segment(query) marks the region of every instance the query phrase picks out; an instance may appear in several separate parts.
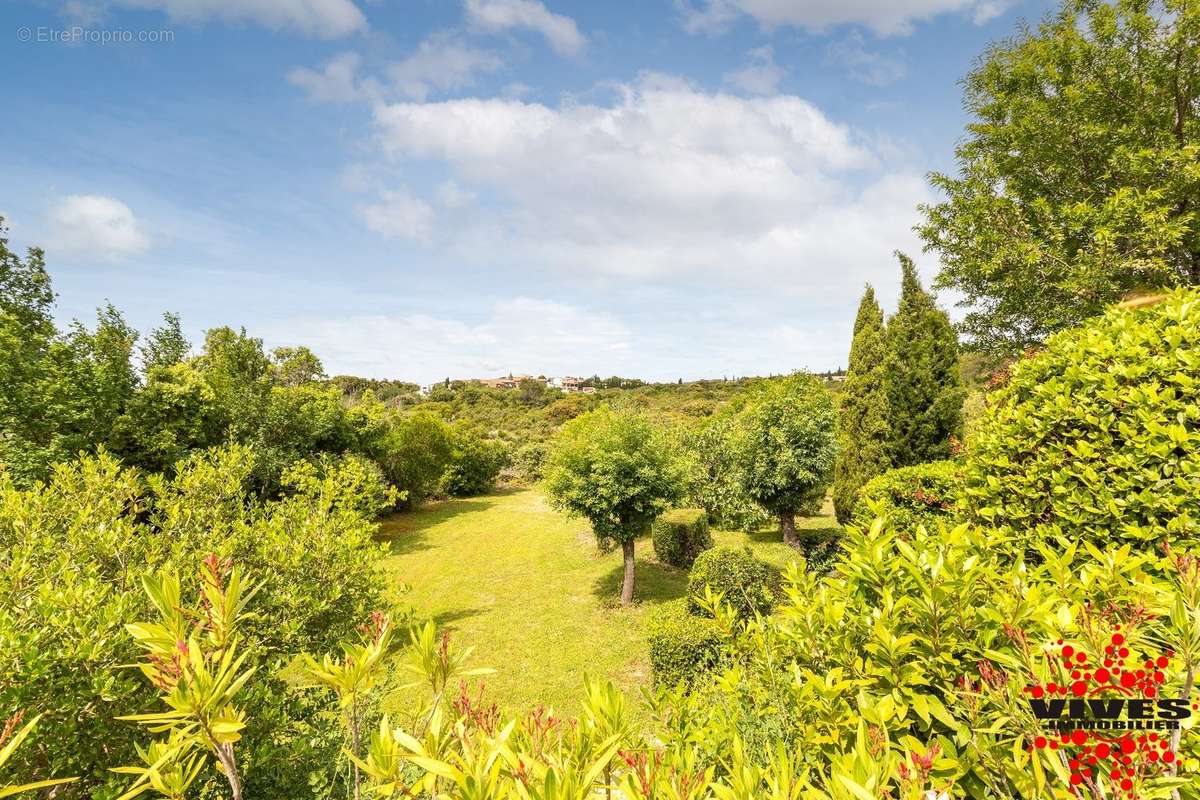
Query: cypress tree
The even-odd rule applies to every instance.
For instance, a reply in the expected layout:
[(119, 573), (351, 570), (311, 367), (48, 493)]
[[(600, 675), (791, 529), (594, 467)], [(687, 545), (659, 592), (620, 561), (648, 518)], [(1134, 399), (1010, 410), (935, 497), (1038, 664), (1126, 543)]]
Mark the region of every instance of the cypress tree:
[(959, 373), (957, 335), (945, 312), (938, 308), (932, 295), (922, 288), (912, 259), (897, 251), (902, 270), (902, 291), (898, 312), (887, 324), (888, 355), (886, 380), (891, 433), (889, 450), (892, 467), (902, 467), (947, 458), (951, 453), (951, 437), (961, 434), (961, 410), (963, 395)]
[(890, 468), (889, 411), (886, 379), (888, 354), (883, 312), (876, 300), (873, 288), (868, 285), (861, 300), (856, 319), (846, 376), (840, 397), (838, 460), (835, 467), (833, 498), (837, 519), (844, 524), (852, 516), (860, 488), (869, 480)]

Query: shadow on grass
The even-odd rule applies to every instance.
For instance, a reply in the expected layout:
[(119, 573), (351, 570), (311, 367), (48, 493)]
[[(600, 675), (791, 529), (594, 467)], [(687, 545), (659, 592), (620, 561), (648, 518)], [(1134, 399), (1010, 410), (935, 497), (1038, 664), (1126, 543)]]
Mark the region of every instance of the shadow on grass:
[[(638, 559), (636, 563), (634, 599), (638, 603), (658, 604), (685, 596), (687, 591), (687, 571), (646, 559)], [(593, 593), (603, 604), (618, 605), (624, 574), (624, 567), (622, 562), (597, 578), (593, 585)]]
[(426, 536), (428, 528), (466, 515), (486, 512), (496, 504), (498, 496), (510, 494), (517, 490), (501, 490), (489, 495), (429, 502), (415, 509), (397, 512), (381, 518), (374, 540), (389, 543), (392, 555), (397, 555), (431, 549)]
[(477, 615), (483, 613), (486, 609), (475, 607), (465, 608), (447, 610), (434, 615), (430, 618), (439, 631), (445, 630), (454, 631), (457, 627), (454, 623)]

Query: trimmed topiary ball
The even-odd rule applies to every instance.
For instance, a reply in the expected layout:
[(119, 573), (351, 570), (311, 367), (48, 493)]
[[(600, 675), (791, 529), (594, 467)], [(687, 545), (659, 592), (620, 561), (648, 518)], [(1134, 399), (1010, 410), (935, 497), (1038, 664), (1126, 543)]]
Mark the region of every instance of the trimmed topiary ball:
[(655, 553), (661, 562), (684, 568), (690, 568), (699, 554), (712, 546), (712, 542), (706, 512), (702, 509), (686, 508), (668, 511), (658, 518), (653, 525), (652, 537)]
[(750, 618), (754, 613), (769, 614), (773, 606), (775, 591), (779, 581), (778, 571), (769, 565), (756, 559), (749, 547), (737, 548), (724, 546), (706, 550), (698, 556), (689, 575), (688, 585), (689, 595), (689, 606), (694, 614), (704, 613), (699, 602), (704, 596), (704, 586), (709, 586), (714, 593), (719, 592), (724, 595), (724, 601), (733, 606), (741, 617)]
[(862, 528), (868, 528), (876, 517), (883, 517), (894, 530), (913, 530), (919, 525), (925, 525), (927, 530), (934, 530), (939, 520), (948, 522), (954, 517), (956, 500), (961, 486), (961, 467), (956, 462), (945, 460), (890, 470), (868, 481), (860, 491), (851, 523)]
[(1159, 303), (1136, 311), (1117, 307), (1077, 328), (1052, 336), (1041, 351), (1014, 364), (1007, 384), (989, 398), (988, 407), (971, 442), (965, 470), (964, 507), (972, 520), (1034, 539), (1058, 534), (1110, 548), (1127, 542), (1142, 549), (1164, 541), (1196, 544), (1200, 519), (1200, 291), (1179, 289)]
[(716, 620), (689, 614), (687, 599), (681, 598), (663, 604), (650, 615), (647, 622), (647, 634), (653, 681), (656, 686), (674, 687), (681, 682), (687, 686), (692, 686), (700, 676), (712, 670), (719, 662), (724, 639)]

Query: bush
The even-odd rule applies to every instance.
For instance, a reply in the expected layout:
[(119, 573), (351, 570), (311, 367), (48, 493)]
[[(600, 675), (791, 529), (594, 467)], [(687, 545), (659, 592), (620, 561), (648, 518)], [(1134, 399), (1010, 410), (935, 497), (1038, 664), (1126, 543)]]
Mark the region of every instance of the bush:
[(672, 687), (682, 683), (690, 688), (698, 678), (718, 666), (723, 638), (721, 629), (715, 620), (689, 614), (688, 600), (681, 598), (664, 604), (655, 610), (647, 622), (647, 634), (654, 685)]
[(529, 484), (535, 483), (543, 478), (543, 468), (548, 452), (548, 444), (538, 441), (522, 444), (515, 452), (511, 460), (510, 467), (513, 476), (519, 480)]
[(374, 519), (394, 507), (401, 498), (400, 493), (388, 484), (380, 467), (368, 458), (351, 453), (338, 456), (325, 454), (313, 459), (298, 461), (283, 472), (281, 483), (296, 494), (328, 498), (333, 507), (350, 511), (368, 519)]
[(442, 479), (442, 488), (448, 494), (462, 497), (482, 494), (494, 488), (501, 471), (510, 461), (509, 449), (499, 440), (486, 438), (471, 430), (463, 428), (454, 428), (452, 435), (452, 445), (451, 460)]
[[(275, 502), (256, 501), (249, 490), (253, 460), (247, 448), (236, 446), (200, 452), (180, 463), (175, 478), (145, 477), (104, 454), (57, 466), (49, 482), (22, 492), (0, 471), (0, 618), (0, 653), (6, 654), (5, 679), (0, 681), (0, 716), (16, 708), (42, 711), (37, 747), (20, 749), (15, 757), (17, 773), (44, 771), (47, 765), (82, 778), (70, 791), (104, 796), (125, 779), (113, 775), (107, 768), (136, 760), (137, 727), (113, 718), (143, 710), (151, 704), (154, 690), (129, 667), (136, 652), (123, 624), (146, 617), (148, 604), (139, 580), (144, 571), (176, 566), (193, 568), (210, 552), (252, 568), (262, 587), (249, 608), (253, 616), (245, 631), (245, 646), (264, 667), (246, 703), (250, 721), (242, 746), (254, 768), (247, 772), (247, 796), (265, 796), (258, 790), (269, 784), (280, 788), (274, 796), (296, 797), (307, 791), (310, 776), (294, 764), (311, 755), (332, 707), (295, 697), (278, 678), (279, 669), (300, 652), (327, 652), (349, 637), (382, 603), (381, 548), (372, 542), (374, 524), (333, 489), (351, 484), (347, 465), (328, 464), (319, 479), (313, 469), (296, 493)], [(313, 761), (335, 778), (337, 764)], [(325, 755), (333, 760), (338, 751), (336, 743)]]
[(876, 517), (884, 517), (895, 529), (908, 530), (924, 524), (931, 532), (940, 520), (950, 522), (955, 516), (954, 506), (961, 484), (960, 464), (950, 461), (938, 461), (890, 470), (868, 481), (861, 490), (851, 523), (867, 529)]
[(1035, 540), (1063, 534), (1111, 549), (1127, 542), (1140, 550), (1157, 541), (1197, 544), (1200, 521), (1200, 431), (1200, 291), (1182, 290), (1170, 294), (1161, 303), (1138, 311), (1116, 308), (1078, 328), (1051, 336), (1043, 350), (1012, 365), (1009, 383), (989, 397), (989, 406), (974, 435), (965, 470), (965, 496), (971, 519)]
[(428, 411), (418, 411), (413, 414), (388, 418), (381, 431), (370, 444), (367, 454), (379, 464), (387, 478), (405, 497), (399, 503), (403, 509), (417, 506), (438, 489), (442, 478), (453, 457), (453, 442), (452, 429), (441, 419)]
[(712, 547), (712, 540), (709, 531), (706, 512), (702, 509), (688, 509), (671, 510), (663, 514), (653, 525), (652, 536), (655, 553), (660, 561), (679, 567), (690, 568), (698, 555), (705, 550)]
[(700, 601), (704, 596), (706, 584), (714, 593), (719, 592), (724, 595), (724, 602), (732, 606), (741, 618), (753, 617), (754, 613), (769, 614), (773, 606), (775, 590), (778, 583), (778, 574), (775, 569), (754, 557), (749, 547), (739, 548), (724, 546), (705, 550), (697, 557), (689, 575), (688, 586), (690, 607), (694, 613), (703, 613)]

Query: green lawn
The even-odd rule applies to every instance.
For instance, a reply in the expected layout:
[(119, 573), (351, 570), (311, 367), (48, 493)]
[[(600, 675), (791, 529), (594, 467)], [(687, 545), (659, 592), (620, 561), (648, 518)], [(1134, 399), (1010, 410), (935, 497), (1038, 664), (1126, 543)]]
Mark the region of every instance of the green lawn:
[[(636, 604), (624, 610), (616, 604), (622, 572), (621, 551), (600, 553), (587, 523), (555, 513), (537, 490), (510, 490), (482, 497), (433, 503), (417, 511), (394, 515), (383, 522), (380, 535), (392, 546), (386, 564), (393, 577), (413, 587), (406, 597), (420, 615), (432, 617), (459, 646), (475, 646), (472, 666), (490, 666), (497, 671), (486, 678), (489, 695), (507, 710), (517, 712), (541, 704), (574, 715), (583, 673), (612, 678), (630, 697), (650, 679), (643, 627), (646, 615), (655, 605), (685, 594), (687, 572), (656, 562), (649, 538), (638, 541)], [(795, 556), (780, 540), (777, 531), (752, 533), (714, 532), (717, 544), (749, 544), (761, 558), (783, 566)], [(831, 515), (798, 520), (798, 526), (818, 530), (836, 527)]]

